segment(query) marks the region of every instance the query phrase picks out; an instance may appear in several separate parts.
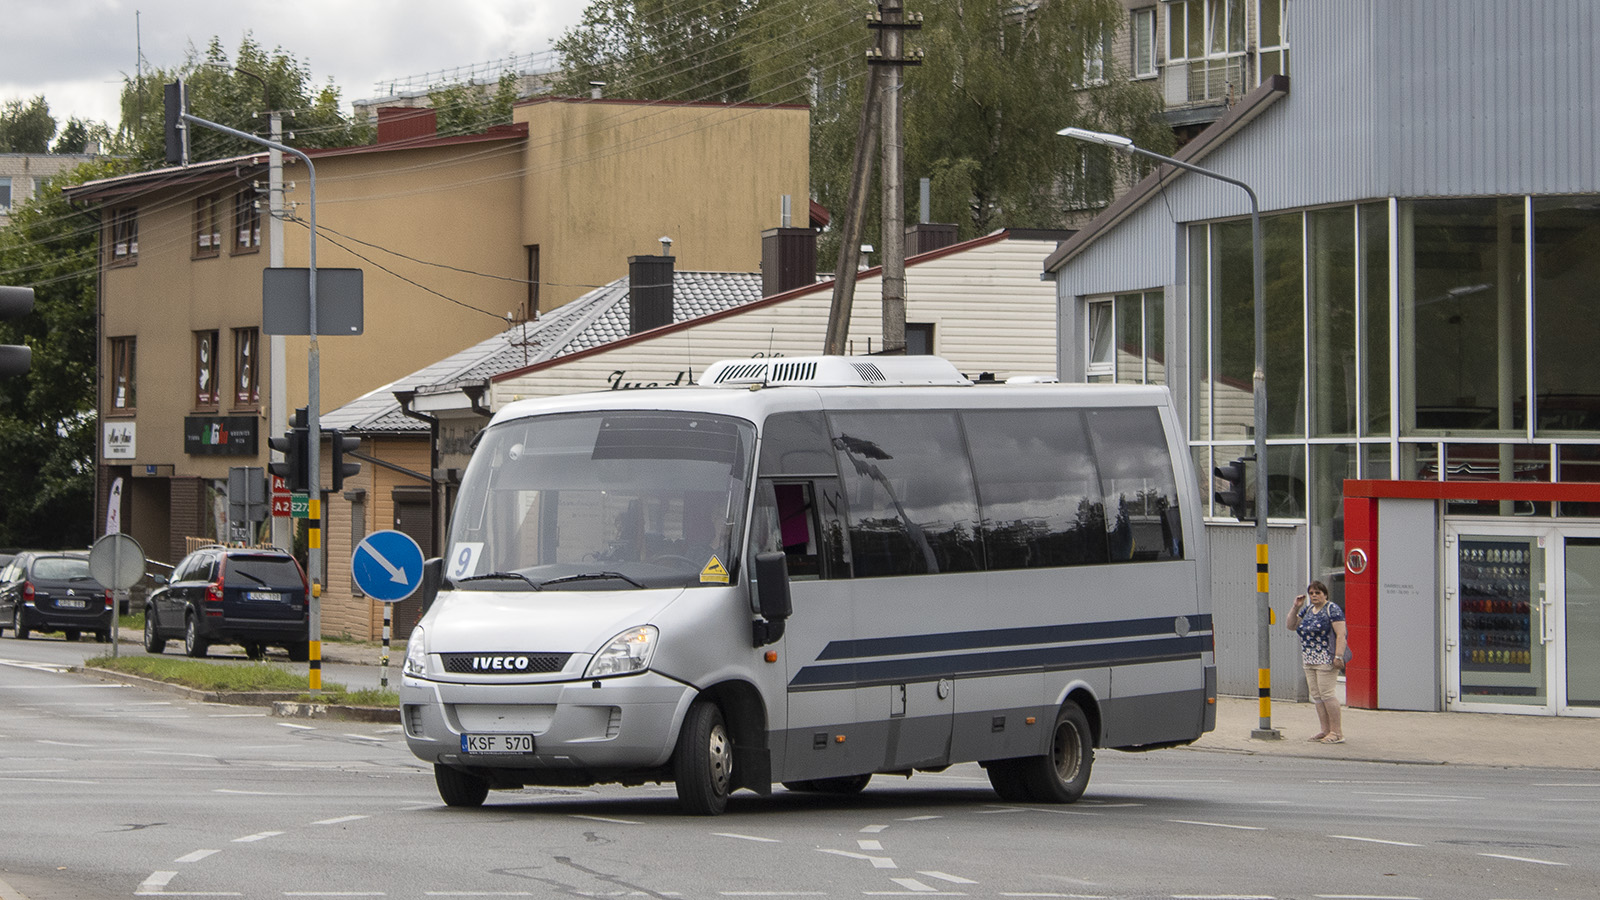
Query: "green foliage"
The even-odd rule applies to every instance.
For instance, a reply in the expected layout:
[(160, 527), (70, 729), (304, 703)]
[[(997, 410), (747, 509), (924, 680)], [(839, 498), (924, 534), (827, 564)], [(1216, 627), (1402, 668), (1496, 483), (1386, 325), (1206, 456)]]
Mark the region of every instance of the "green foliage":
[(72, 207), (60, 192), (64, 186), (118, 173), (122, 165), (105, 160), (84, 164), (43, 184), (31, 199), (12, 210), (10, 224), (0, 231), (0, 281), (35, 287), (35, 308), (28, 317), (0, 324), (0, 343), (27, 344), (33, 348), (32, 370), (25, 376), (0, 380), (0, 500), (0, 546), (84, 547), (94, 538), (93, 503), (95, 435), (96, 313), (95, 266), (98, 230), (96, 217)]
[[(331, 83), (315, 86), (309, 67), (280, 47), (267, 52), (247, 32), (231, 60), (217, 37), (212, 38), (203, 54), (191, 49), (185, 61), (176, 67), (153, 69), (124, 83), (121, 99), (121, 123), (114, 140), (117, 152), (138, 159), (141, 169), (165, 166), (164, 85), (181, 78), (185, 81), (190, 114), (237, 130), (266, 136), (268, 129), (266, 112), (282, 110), (286, 142), (297, 146), (334, 147), (369, 143), (373, 132), (369, 125), (352, 121), (340, 111), (340, 90)], [(258, 152), (261, 146), (197, 126), (190, 130), (190, 160), (202, 161)]]
[(342, 683), (324, 682), (320, 694), (306, 693), (307, 677), (304, 672), (278, 664), (218, 662), (150, 655), (116, 656), (102, 655), (85, 660), (84, 667), (114, 671), (206, 691), (257, 692), (296, 694), (299, 701), (335, 705), (397, 707), (399, 703), (398, 693), (391, 689), (367, 688), (351, 691)]
[(10, 100), (0, 107), (0, 152), (42, 154), (48, 152), (49, 144), (56, 131), (57, 121), (50, 113), (44, 97), (40, 94), (25, 104), (19, 100)]
[(679, 0), (592, 0), (581, 21), (554, 44), (565, 63), (554, 85), (558, 95), (587, 96), (592, 82), (603, 82), (606, 97), (720, 102), (739, 102), (749, 98), (751, 49), (744, 37), (745, 22), (761, 0), (706, 0), (687, 5)]
[(512, 108), (517, 100), (518, 80), (516, 73), (507, 71), (501, 75), (493, 92), (482, 85), (463, 83), (438, 88), (430, 91), (429, 100), (437, 115), (437, 130), (440, 135), (455, 135), (479, 133), (494, 125), (504, 125), (512, 123)]
[(73, 117), (61, 128), (51, 149), (52, 154), (82, 154), (87, 152), (89, 144), (93, 141), (101, 150), (110, 146), (112, 136), (109, 128), (105, 123), (93, 122)]

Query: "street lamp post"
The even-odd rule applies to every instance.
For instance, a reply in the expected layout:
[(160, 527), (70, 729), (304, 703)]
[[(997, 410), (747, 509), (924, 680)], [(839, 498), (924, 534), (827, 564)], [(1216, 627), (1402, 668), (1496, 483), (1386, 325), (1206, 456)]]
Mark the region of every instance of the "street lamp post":
[(1238, 187), (1248, 195), (1251, 208), (1254, 326), (1255, 351), (1253, 381), (1254, 421), (1254, 453), (1256, 460), (1256, 502), (1255, 506), (1258, 658), (1259, 727), (1251, 732), (1254, 738), (1272, 740), (1281, 738), (1281, 733), (1271, 726), (1270, 674), (1270, 641), (1271, 615), (1268, 594), (1267, 507), (1267, 462), (1266, 445), (1267, 405), (1265, 371), (1264, 257), (1258, 198), (1249, 185), (1211, 170), (1139, 147), (1124, 136), (1069, 127), (1057, 131), (1059, 135), (1110, 148), (1119, 152), (1140, 155)]

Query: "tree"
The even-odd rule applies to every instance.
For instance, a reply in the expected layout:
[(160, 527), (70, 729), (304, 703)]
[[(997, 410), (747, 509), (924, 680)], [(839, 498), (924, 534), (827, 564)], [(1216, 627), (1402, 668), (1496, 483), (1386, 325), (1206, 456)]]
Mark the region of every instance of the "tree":
[[(908, 45), (925, 49), (924, 63), (905, 70), (905, 179), (932, 178), (935, 220), (956, 223), (965, 239), (1005, 226), (1066, 227), (1074, 212), (1109, 200), (1117, 179), (1137, 174), (1145, 166), (1056, 136), (1068, 124), (1120, 133), (1157, 152), (1172, 149), (1174, 137), (1156, 118), (1162, 103), (1152, 88), (1120, 77), (1106, 51), (1106, 37), (1122, 25), (1125, 11), (1116, 0), (1053, 0), (1019, 3), (1002, 0), (911, 0), (908, 11), (924, 13), (924, 28), (908, 36)], [(846, 202), (865, 79), (865, 51), (876, 41), (862, 14), (872, 7), (858, 0), (722, 0), (698, 6), (650, 0), (593, 0), (580, 23), (555, 44), (563, 59), (557, 91), (580, 95), (591, 80), (606, 81), (606, 95), (644, 99), (808, 103), (812, 108), (810, 181), (814, 198), (828, 209), (842, 210)], [(865, 234), (877, 231), (880, 205), (870, 202)], [(837, 251), (824, 234), (822, 266)], [(908, 206), (917, 202), (917, 190), (907, 190)]]
[[(280, 47), (266, 52), (247, 32), (231, 61), (218, 38), (212, 37), (203, 55), (191, 48), (186, 60), (176, 67), (152, 69), (124, 83), (121, 99), (122, 120), (115, 138), (117, 151), (135, 159), (145, 168), (165, 166), (163, 84), (181, 79), (187, 84), (188, 112), (198, 117), (245, 132), (265, 134), (267, 111), (282, 111), (285, 131), (296, 136), (291, 143), (315, 147), (351, 146), (370, 142), (374, 130), (364, 122), (355, 122), (340, 111), (340, 90), (331, 83), (316, 88), (309, 67)], [(211, 130), (196, 128), (190, 130), (190, 160), (202, 161), (258, 152), (261, 146)]]
[(437, 115), (437, 132), (441, 135), (456, 135), (480, 132), (491, 126), (512, 123), (512, 108), (518, 98), (518, 76), (513, 72), (507, 71), (500, 76), (492, 93), (484, 86), (472, 83), (463, 83), (437, 88), (429, 92), (429, 100)]
[(86, 547), (94, 537), (94, 469), (96, 438), (96, 268), (98, 225), (94, 215), (71, 207), (60, 190), (67, 185), (118, 174), (125, 167), (112, 160), (84, 163), (69, 173), (47, 181), (34, 196), (11, 210), (9, 226), (0, 229), (0, 282), (33, 286), (36, 306), (28, 317), (0, 324), (0, 343), (26, 343), (33, 348), (32, 369), (26, 376), (0, 380), (0, 502), (0, 546)]
[(48, 151), (50, 141), (56, 132), (57, 121), (50, 113), (44, 97), (40, 94), (26, 104), (19, 100), (8, 101), (0, 109), (0, 152), (44, 154)]
[(72, 117), (58, 134), (50, 152), (54, 154), (82, 154), (87, 152), (91, 144), (103, 149), (111, 145), (111, 132), (106, 124)]

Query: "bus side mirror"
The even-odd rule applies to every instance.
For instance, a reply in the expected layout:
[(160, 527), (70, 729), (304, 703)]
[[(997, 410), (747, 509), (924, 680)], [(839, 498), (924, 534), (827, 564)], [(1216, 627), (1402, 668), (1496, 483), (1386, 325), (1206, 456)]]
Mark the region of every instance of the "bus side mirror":
[(768, 551), (755, 555), (755, 567), (758, 608), (764, 621), (753, 622), (753, 645), (759, 647), (775, 642), (783, 636), (785, 621), (792, 613), (792, 606), (785, 554), (779, 551)]
[(418, 588), (422, 614), (426, 613), (436, 599), (441, 586), (443, 575), (443, 559), (436, 557), (425, 561), (423, 566), (421, 583)]

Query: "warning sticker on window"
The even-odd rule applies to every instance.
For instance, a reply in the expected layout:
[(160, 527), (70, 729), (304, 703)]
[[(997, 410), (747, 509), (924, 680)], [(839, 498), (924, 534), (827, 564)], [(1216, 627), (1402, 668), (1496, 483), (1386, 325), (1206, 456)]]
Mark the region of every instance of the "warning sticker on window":
[(730, 580), (728, 572), (718, 557), (714, 555), (700, 572), (700, 583), (715, 583), (728, 584)]

